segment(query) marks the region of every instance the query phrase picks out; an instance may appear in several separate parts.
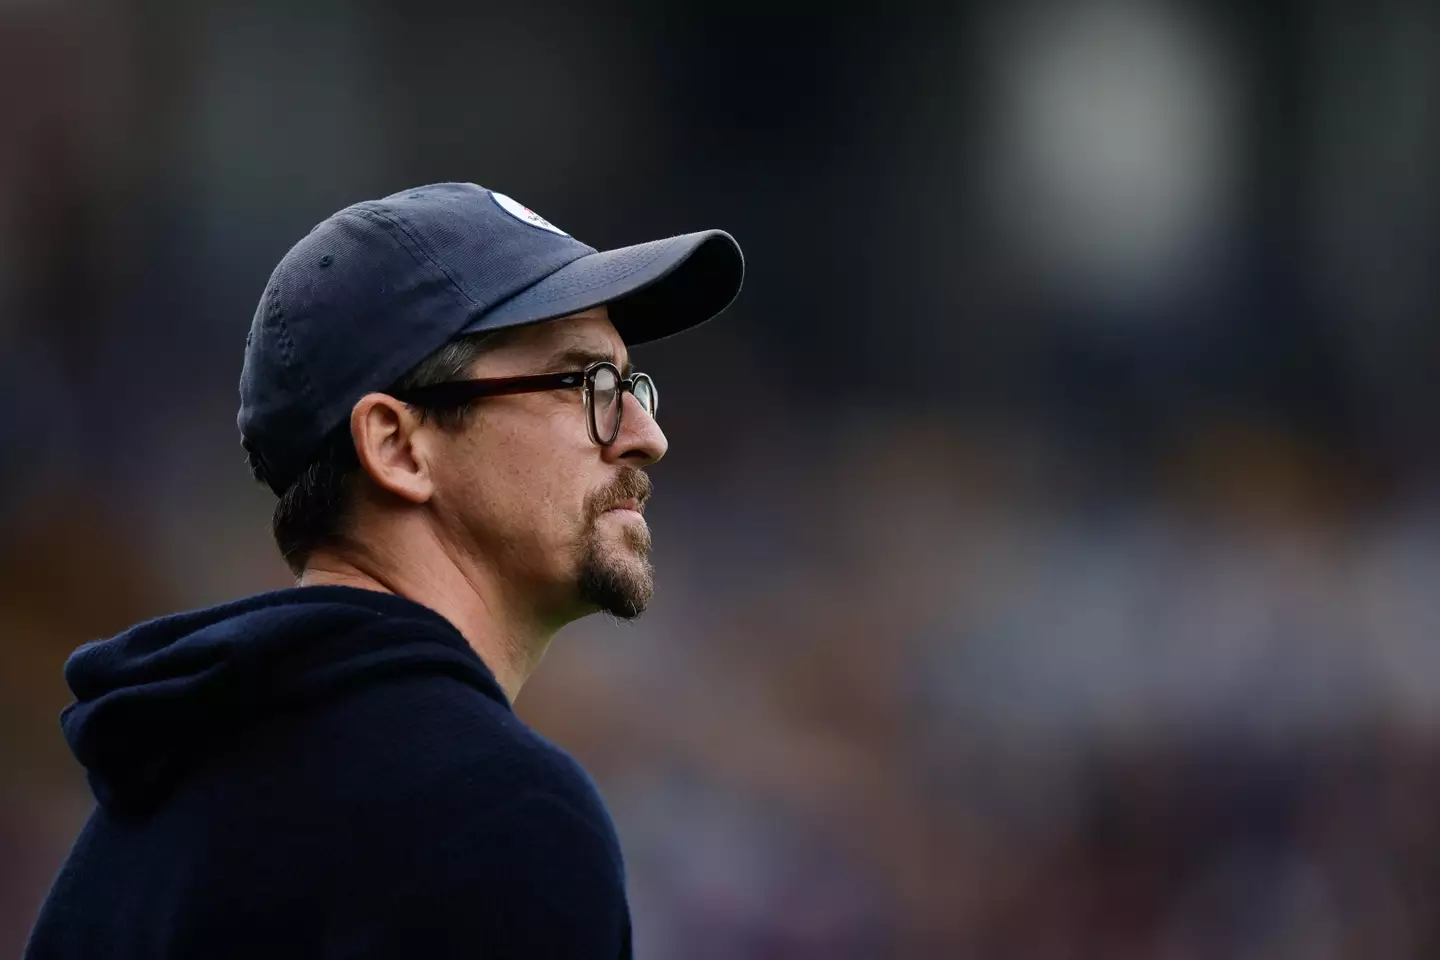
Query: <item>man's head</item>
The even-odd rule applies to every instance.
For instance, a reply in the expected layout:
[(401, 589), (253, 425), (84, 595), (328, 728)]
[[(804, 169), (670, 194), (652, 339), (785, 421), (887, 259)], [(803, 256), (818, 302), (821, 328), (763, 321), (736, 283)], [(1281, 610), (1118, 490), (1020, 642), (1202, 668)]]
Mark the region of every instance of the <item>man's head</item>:
[[(644, 611), (653, 589), (649, 559), (650, 535), (642, 515), (651, 487), (643, 468), (663, 457), (668, 443), (652, 415), (633, 395), (616, 389), (597, 397), (589, 385), (470, 398), (428, 399), (438, 388), (579, 371), (603, 361), (630, 375), (627, 350), (602, 306), (567, 318), (454, 341), (435, 353), (390, 390), (362, 396), (328, 448), (281, 497), (274, 516), (277, 541), (297, 575), (316, 549), (357, 547), (375, 513), (412, 512), (423, 518), (424, 530), (465, 562), (493, 565), (564, 620), (596, 608), (627, 619)], [(607, 444), (596, 443), (588, 418), (596, 415), (606, 426), (615, 413), (619, 422)]]
[(630, 376), (628, 345), (675, 333), (718, 314), (737, 294), (744, 264), (731, 237), (716, 230), (598, 254), (510, 199), (471, 184), (440, 184), (349, 207), (319, 225), (287, 254), (270, 278), (248, 340), (238, 422), (253, 471), (276, 493), (275, 536), (293, 571), (302, 572), (314, 551), (348, 547), (381, 531), (423, 538), (457, 565), (483, 569), (560, 622), (599, 608), (627, 618), (642, 611), (652, 594), (648, 529), (641, 514), (650, 491), (644, 468), (665, 454), (666, 441), (653, 417), (653, 383)]

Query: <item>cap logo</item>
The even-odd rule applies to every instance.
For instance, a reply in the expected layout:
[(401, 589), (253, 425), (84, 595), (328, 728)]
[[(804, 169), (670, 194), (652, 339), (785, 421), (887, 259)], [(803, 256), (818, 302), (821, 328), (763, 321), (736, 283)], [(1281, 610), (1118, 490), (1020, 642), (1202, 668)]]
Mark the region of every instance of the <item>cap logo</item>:
[(571, 236), (533, 211), (508, 196), (491, 190), (491, 197), (501, 209), (513, 217), (532, 226), (548, 231), (561, 236)]

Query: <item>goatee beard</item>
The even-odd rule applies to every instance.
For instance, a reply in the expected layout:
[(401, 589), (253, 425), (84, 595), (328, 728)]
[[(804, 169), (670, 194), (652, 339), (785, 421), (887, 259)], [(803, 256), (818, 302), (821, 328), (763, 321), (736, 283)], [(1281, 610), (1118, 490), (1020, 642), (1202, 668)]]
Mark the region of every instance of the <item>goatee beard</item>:
[(602, 494), (592, 499), (588, 512), (588, 528), (580, 564), (579, 591), (583, 600), (620, 619), (631, 620), (643, 613), (653, 597), (653, 569), (648, 559), (651, 546), (651, 538), (647, 527), (642, 524), (626, 524), (623, 530), (626, 549), (606, 545), (597, 526), (602, 513), (622, 501), (632, 498), (643, 505), (650, 495), (651, 485), (647, 476), (636, 468), (629, 468)]

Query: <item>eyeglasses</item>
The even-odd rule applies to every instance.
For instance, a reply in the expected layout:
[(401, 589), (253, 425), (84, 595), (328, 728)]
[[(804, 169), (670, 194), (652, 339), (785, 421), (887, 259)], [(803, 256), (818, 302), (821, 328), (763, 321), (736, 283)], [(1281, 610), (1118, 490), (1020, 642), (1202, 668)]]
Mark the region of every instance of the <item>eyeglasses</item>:
[(407, 403), (427, 407), (459, 407), (481, 398), (582, 387), (589, 434), (593, 442), (605, 447), (615, 442), (621, 427), (624, 392), (629, 391), (653, 419), (658, 409), (658, 395), (653, 380), (646, 374), (637, 372), (624, 378), (615, 364), (600, 360), (581, 371), (513, 377), (449, 381), (394, 393), (395, 398)]

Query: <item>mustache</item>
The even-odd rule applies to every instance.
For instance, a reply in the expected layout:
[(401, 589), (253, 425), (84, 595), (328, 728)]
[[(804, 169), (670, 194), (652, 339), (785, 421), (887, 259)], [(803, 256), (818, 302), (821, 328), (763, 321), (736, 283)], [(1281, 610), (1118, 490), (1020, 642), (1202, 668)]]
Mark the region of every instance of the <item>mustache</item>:
[(646, 473), (636, 467), (625, 467), (614, 482), (592, 497), (589, 512), (592, 521), (608, 510), (627, 500), (635, 500), (641, 513), (652, 492), (652, 482)]

